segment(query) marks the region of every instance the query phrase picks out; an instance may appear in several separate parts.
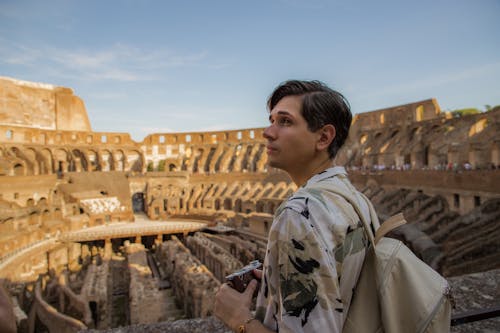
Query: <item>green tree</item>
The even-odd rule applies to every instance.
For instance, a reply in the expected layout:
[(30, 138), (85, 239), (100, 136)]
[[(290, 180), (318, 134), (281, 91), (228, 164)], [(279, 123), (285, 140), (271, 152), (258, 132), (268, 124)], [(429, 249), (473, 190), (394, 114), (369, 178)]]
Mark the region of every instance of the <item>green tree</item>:
[(453, 116), (454, 117), (458, 118), (464, 116), (476, 114), (482, 113), (481, 112), (479, 109), (475, 108), (465, 108), (463, 109), (458, 109), (451, 112)]
[(165, 171), (165, 167), (166, 161), (164, 160), (160, 160), (158, 166), (158, 171)]
[(154, 165), (152, 161), (148, 163), (147, 166), (147, 171), (149, 172), (154, 171)]

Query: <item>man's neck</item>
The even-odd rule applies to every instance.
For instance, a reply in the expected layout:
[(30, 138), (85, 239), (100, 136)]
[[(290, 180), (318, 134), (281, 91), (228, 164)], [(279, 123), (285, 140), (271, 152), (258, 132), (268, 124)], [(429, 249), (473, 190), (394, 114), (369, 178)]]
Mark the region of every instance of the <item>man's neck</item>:
[(310, 168), (293, 174), (289, 172), (289, 174), (293, 182), (299, 187), (303, 186), (310, 178), (319, 173), (329, 168), (334, 166), (333, 160), (329, 157), (322, 160), (310, 166)]

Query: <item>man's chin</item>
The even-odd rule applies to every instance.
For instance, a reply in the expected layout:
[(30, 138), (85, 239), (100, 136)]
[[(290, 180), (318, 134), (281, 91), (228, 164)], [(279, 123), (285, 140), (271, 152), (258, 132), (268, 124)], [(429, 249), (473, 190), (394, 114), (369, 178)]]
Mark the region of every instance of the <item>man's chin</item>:
[(278, 162), (276, 161), (268, 160), (267, 163), (268, 166), (274, 168), (282, 169), (282, 165)]

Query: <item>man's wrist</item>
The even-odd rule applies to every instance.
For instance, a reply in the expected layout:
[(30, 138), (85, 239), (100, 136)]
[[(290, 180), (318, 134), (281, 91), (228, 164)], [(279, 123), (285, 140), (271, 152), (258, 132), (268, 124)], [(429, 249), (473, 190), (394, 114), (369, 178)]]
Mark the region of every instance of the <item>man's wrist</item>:
[(252, 321), (257, 320), (255, 317), (251, 316), (250, 317), (246, 319), (243, 323), (238, 326), (236, 332), (239, 333), (248, 333), (248, 327)]

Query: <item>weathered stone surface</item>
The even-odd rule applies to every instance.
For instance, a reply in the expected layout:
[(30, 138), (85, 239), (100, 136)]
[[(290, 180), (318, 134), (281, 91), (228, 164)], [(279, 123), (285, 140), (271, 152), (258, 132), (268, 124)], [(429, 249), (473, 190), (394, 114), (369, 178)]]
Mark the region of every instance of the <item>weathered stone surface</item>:
[[(267, 158), (263, 128), (241, 129), (203, 133), (158, 133), (149, 135), (141, 142), (134, 142), (127, 133), (97, 133), (90, 130), (83, 103), (67, 88), (0, 78), (0, 275), (15, 284), (35, 281), (38, 276), (68, 268), (78, 270), (90, 256), (72, 250), (64, 236), (70, 233), (81, 232), (89, 235), (84, 241), (91, 244), (91, 257), (99, 263), (123, 244), (123, 236), (154, 250), (174, 233), (186, 243), (190, 229), (156, 229), (156, 223), (168, 226), (170, 218), (202, 219), (212, 226), (218, 224), (233, 228), (205, 230), (218, 236), (206, 236), (244, 264), (252, 257), (264, 258), (266, 240), (276, 208), (295, 190), (295, 186), (285, 174), (266, 166)], [(411, 226), (401, 236), (419, 256), (448, 276), (499, 268), (500, 146), (500, 107), (481, 114), (459, 118), (450, 118), (441, 112), (436, 100), (431, 99), (356, 115), (349, 138), (337, 158), (336, 164), (346, 164), (353, 183), (372, 199), (381, 218), (403, 211)], [(167, 248), (170, 252), (160, 256), (160, 285), (176, 297), (183, 311), (167, 318), (211, 316), (214, 295), (221, 279), (226, 274), (225, 259), (209, 246), (196, 244), (198, 259), (187, 251), (182, 244)], [(128, 291), (115, 300), (103, 296), (129, 288), (129, 279), (114, 279), (121, 269), (118, 265), (108, 275), (106, 290), (89, 291), (90, 299), (104, 317), (95, 316), (99, 328), (115, 327), (130, 320), (130, 315), (123, 312), (122, 321), (111, 320), (121, 306), (128, 308)], [(28, 314), (32, 292), (12, 293), (19, 298), (20, 308)], [(146, 227), (137, 212), (157, 221)], [(486, 298), (498, 295), (484, 291)], [(205, 260), (210, 269), (200, 263), (199, 258)], [(148, 311), (137, 306), (137, 312)]]
[(0, 123), (4, 125), (31, 127), (53, 130), (66, 130), (91, 131), (91, 127), (83, 101), (77, 96), (73, 95), (73, 91), (69, 88), (59, 87), (47, 84), (42, 84), (12, 79), (4, 77), (0, 77)]
[(186, 320), (180, 320), (173, 322), (167, 322), (144, 325), (146, 324), (135, 325), (105, 330), (88, 330), (80, 331), (80, 333), (159, 333), (231, 333), (232, 331), (224, 325), (224, 324), (214, 317), (208, 317), (206, 318), (201, 318)]
[[(500, 294), (500, 269), (488, 271), (487, 272), (477, 273), (454, 277), (449, 279), (456, 305), (456, 307), (453, 311), (454, 316), (456, 314), (499, 306)], [(474, 322), (452, 327), (451, 333), (469, 333), (473, 332), (492, 333), (496, 333), (500, 332), (500, 316), (496, 318)]]
[[(451, 278), (449, 280), (455, 300), (456, 307), (453, 311), (453, 315), (468, 311), (481, 309), (498, 305), (498, 299), (500, 299), (500, 288), (498, 284), (500, 280), (500, 269), (481, 273), (472, 274)], [(174, 332), (179, 333), (190, 332), (221, 333), (232, 332), (219, 321), (213, 317), (209, 317), (204, 319), (181, 320), (173, 322), (169, 322), (146, 325), (136, 325), (101, 331), (105, 333), (134, 333), (138, 332), (153, 333), (160, 332), (167, 333)], [(470, 333), (475, 332), (490, 333), (499, 332), (500, 322), (500, 318), (484, 320), (452, 327), (451, 333)], [(80, 332), (95, 333), (94, 329)]]

